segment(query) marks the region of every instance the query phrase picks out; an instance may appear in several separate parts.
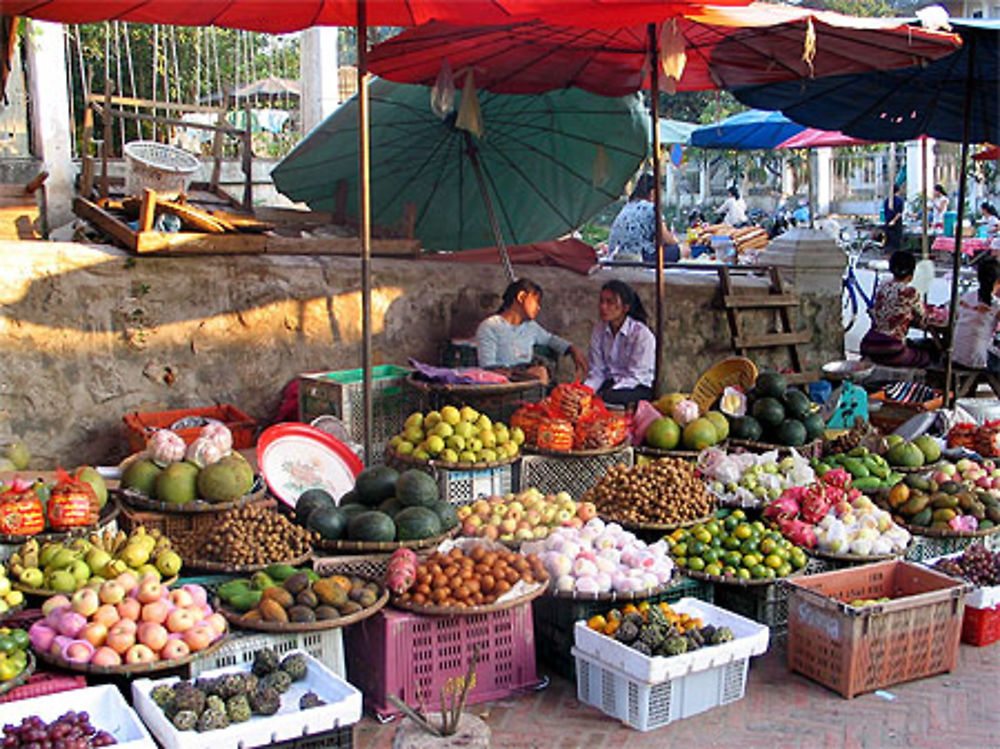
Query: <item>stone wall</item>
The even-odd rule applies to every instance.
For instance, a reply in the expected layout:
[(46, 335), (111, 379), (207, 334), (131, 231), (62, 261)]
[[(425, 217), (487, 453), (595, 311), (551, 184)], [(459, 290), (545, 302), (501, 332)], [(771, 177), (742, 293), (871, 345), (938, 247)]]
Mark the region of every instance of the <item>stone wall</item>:
[[(339, 257), (279, 256), (132, 257), (107, 246), (41, 242), (0, 244), (0, 418), (7, 418), (10, 430), (24, 438), (34, 454), (33, 467), (115, 462), (126, 454), (123, 414), (233, 402), (264, 423), (276, 412), (284, 386), (300, 372), (360, 367), (360, 277), (358, 260)], [(505, 282), (501, 269), (491, 265), (378, 259), (374, 261), (373, 344), (375, 363), (403, 363), (409, 357), (435, 362), (449, 337), (470, 335), (480, 319), (496, 309)], [(668, 273), (661, 391), (690, 388), (702, 370), (729, 352), (729, 327), (721, 309), (715, 273)], [(655, 289), (648, 271), (603, 271), (588, 277), (553, 268), (517, 268), (547, 290), (539, 322), (584, 348), (589, 343), (600, 284), (617, 275), (637, 285), (652, 318), (655, 313)], [(828, 293), (812, 293), (802, 301), (800, 320), (814, 332), (814, 344), (806, 353), (812, 367), (841, 355), (839, 284)], [(755, 279), (744, 284), (763, 293), (765, 282)], [(767, 330), (762, 318), (749, 331)], [(572, 374), (567, 360), (560, 375)]]

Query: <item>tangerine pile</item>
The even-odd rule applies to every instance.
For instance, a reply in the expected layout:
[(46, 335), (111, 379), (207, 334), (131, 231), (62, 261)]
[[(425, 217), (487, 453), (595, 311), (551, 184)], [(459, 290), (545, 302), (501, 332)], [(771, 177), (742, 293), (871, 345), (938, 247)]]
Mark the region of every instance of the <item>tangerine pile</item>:
[(526, 583), (547, 582), (548, 578), (541, 561), (534, 554), (525, 556), (508, 550), (490, 550), (480, 544), (466, 551), (456, 546), (445, 555), (436, 551), (417, 566), (414, 586), (399, 599), (417, 605), (430, 605), (459, 608), (492, 604), (521, 580)]

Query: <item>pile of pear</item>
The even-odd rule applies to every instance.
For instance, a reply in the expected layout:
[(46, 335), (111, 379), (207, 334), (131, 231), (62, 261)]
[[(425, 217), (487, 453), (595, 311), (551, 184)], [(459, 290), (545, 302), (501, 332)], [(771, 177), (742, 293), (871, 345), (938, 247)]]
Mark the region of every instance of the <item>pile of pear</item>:
[(172, 547), (170, 539), (158, 530), (138, 526), (129, 533), (108, 530), (63, 541), (56, 541), (39, 544), (38, 539), (28, 539), (8, 560), (8, 574), (23, 587), (66, 593), (119, 577), (123, 573), (130, 572), (140, 579), (146, 574), (155, 575), (157, 579), (168, 579), (178, 574), (182, 564), (181, 557)]

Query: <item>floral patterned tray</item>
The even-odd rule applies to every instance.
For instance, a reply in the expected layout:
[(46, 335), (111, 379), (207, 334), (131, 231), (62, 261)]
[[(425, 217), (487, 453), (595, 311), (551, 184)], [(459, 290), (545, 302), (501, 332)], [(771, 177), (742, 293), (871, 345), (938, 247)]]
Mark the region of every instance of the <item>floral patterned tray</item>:
[(260, 436), (257, 446), (257, 460), (259, 468), (272, 494), (291, 507), (303, 492), (312, 488), (324, 489), (337, 499), (354, 487), (356, 476), (364, 469), (360, 459), (345, 444), (323, 431), (302, 423), (282, 423), (266, 429)]

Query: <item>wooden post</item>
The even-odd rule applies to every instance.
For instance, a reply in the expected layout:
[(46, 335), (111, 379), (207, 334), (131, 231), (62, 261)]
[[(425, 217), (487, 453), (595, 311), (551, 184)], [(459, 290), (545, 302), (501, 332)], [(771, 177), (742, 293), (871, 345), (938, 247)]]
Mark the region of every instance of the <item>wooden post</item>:
[[(210, 186), (212, 193), (217, 191), (221, 175), (223, 146), (223, 132), (217, 130), (213, 140), (212, 151), (214, 163)], [(229, 98), (228, 94), (224, 100), (223, 107), (218, 110), (217, 126), (221, 127), (226, 124), (226, 113), (229, 107)]]
[(244, 106), (245, 120), (245, 127), (242, 139), (242, 170), (244, 174), (244, 183), (243, 206), (248, 212), (252, 212), (253, 205), (252, 194), (252, 136), (251, 107), (248, 101)]
[(102, 157), (101, 198), (109, 198), (108, 152), (112, 136), (112, 118), (110, 113), (111, 107), (111, 84), (110, 80), (106, 80), (104, 102), (102, 114), (103, 130)]
[(144, 188), (138, 219), (138, 231), (143, 232), (151, 230), (155, 219), (155, 210), (157, 197), (156, 192), (148, 188)]

